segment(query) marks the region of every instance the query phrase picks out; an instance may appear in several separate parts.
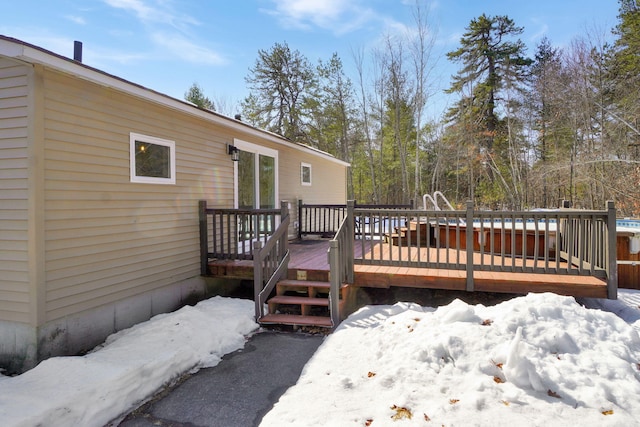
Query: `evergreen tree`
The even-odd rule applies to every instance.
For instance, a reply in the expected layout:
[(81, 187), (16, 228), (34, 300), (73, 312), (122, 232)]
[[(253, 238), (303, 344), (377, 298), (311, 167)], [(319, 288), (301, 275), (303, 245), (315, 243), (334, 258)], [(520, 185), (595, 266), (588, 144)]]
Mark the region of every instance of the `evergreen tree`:
[(640, 136), (638, 132), (640, 121), (640, 4), (635, 0), (620, 0), (619, 22), (613, 32), (619, 37), (614, 43), (612, 56), (609, 65), (612, 80), (614, 80), (616, 89), (616, 95), (620, 109), (620, 114), (631, 126), (627, 129), (631, 135), (632, 141), (637, 139), (640, 143)]
[(619, 0), (620, 4), (619, 23), (614, 30), (614, 34), (619, 36), (615, 43), (615, 60), (618, 71), (626, 77), (633, 78), (637, 82), (640, 77), (640, 5), (637, 0)]
[(185, 91), (184, 99), (194, 104), (200, 108), (206, 109), (210, 110), (215, 111), (215, 107), (213, 102), (209, 98), (205, 96), (203, 91), (201, 87), (197, 83), (193, 83), (186, 93)]
[(258, 58), (253, 68), (249, 70), (250, 74), (245, 79), (252, 94), (242, 102), (243, 115), (255, 125), (283, 136), (292, 140), (308, 142), (308, 131), (305, 126), (305, 119), (314, 97), (317, 84), (315, 74), (307, 59), (297, 50), (292, 51), (286, 43), (276, 43), (269, 51), (263, 50), (258, 50)]
[(609, 110), (616, 125), (612, 138), (618, 142), (619, 148), (616, 153), (624, 159), (630, 161), (629, 166), (615, 168), (623, 176), (618, 185), (613, 179), (608, 179), (615, 189), (617, 207), (628, 214), (640, 215), (640, 167), (633, 162), (640, 161), (640, 3), (636, 0), (619, 0), (618, 25), (614, 28), (613, 33), (618, 36), (612, 47), (607, 65), (610, 79), (613, 83), (614, 100), (616, 107), (615, 111)]
[(450, 117), (455, 117), (466, 107), (471, 107), (470, 111), (481, 124), (481, 129), (484, 133), (484, 145), (487, 150), (492, 150), (499, 119), (496, 112), (500, 91), (506, 86), (516, 87), (524, 80), (528, 67), (532, 61), (524, 56), (526, 48), (521, 40), (510, 41), (509, 38), (522, 34), (522, 27), (516, 27), (513, 21), (506, 16), (488, 17), (484, 14), (472, 21), (460, 41), (461, 47), (447, 54), (448, 59), (464, 64), (454, 78), (448, 93), (461, 92), (468, 86), (472, 86), (469, 98), (461, 104), (456, 105), (450, 113)]
[(535, 150), (539, 162), (536, 166), (542, 183), (542, 192), (534, 195), (534, 203), (540, 206), (546, 207), (550, 205), (552, 191), (549, 186), (554, 187), (554, 180), (550, 180), (550, 172), (555, 159), (567, 156), (571, 135), (567, 135), (566, 119), (563, 82), (563, 65), (560, 51), (552, 46), (548, 38), (544, 37), (538, 45), (532, 70), (532, 84), (528, 99), (533, 121), (532, 126), (536, 133)]
[(353, 125), (355, 113), (353, 103), (353, 87), (351, 81), (345, 74), (341, 60), (335, 52), (329, 62), (320, 61), (317, 71), (319, 77), (318, 102), (317, 108), (314, 109), (316, 114), (312, 122), (315, 132), (315, 140), (319, 148), (330, 153), (343, 160), (348, 161), (350, 156), (350, 132)]

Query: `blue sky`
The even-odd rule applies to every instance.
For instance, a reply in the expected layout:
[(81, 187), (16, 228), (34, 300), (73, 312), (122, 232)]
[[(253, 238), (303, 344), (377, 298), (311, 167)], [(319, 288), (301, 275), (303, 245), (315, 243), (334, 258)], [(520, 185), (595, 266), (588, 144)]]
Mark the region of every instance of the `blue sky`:
[[(71, 0), (4, 0), (0, 20), (0, 34), (20, 39), (69, 57), (73, 57), (73, 40), (81, 40), (84, 46), (83, 60), (86, 64), (163, 93), (181, 99), (192, 83), (197, 82), (208, 96), (220, 104), (219, 108), (224, 114), (233, 115), (240, 100), (248, 94), (245, 83), (249, 68), (255, 64), (258, 50), (270, 50), (274, 44), (286, 42), (291, 49), (299, 50), (313, 65), (320, 59), (327, 60), (337, 51), (351, 79), (355, 79), (352, 51), (362, 49), (366, 52), (380, 44), (382, 35), (408, 32), (413, 24), (412, 11), (416, 0)], [(616, 21), (619, 6), (617, 0), (545, 0), (531, 1), (509, 0), (438, 0), (425, 3), (435, 42), (431, 58), (435, 64), (432, 74), (434, 94), (449, 86), (449, 77), (458, 68), (446, 60), (445, 53), (457, 49), (461, 36), (472, 19), (484, 13), (490, 16), (507, 15), (525, 29), (521, 38), (529, 47), (528, 53), (532, 56), (536, 45), (545, 34), (556, 47), (567, 47), (576, 36), (609, 34)], [(438, 103), (440, 112), (444, 101), (437, 94)]]

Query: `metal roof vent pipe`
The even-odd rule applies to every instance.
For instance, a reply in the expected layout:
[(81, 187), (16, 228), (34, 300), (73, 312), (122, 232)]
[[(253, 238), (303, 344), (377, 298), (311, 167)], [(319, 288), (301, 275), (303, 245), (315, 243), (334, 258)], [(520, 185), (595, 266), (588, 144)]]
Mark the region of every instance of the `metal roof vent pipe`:
[(81, 41), (74, 41), (74, 60), (78, 62), (82, 62), (82, 54), (83, 46)]

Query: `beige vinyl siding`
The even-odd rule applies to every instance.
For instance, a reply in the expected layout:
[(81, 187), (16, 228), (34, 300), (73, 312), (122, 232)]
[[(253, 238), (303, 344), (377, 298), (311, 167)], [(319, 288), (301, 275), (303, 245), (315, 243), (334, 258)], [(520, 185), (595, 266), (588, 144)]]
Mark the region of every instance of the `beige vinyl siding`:
[[(301, 150), (292, 145), (288, 146), (270, 141), (264, 141), (240, 138), (249, 142), (273, 149), (278, 151), (279, 195), (279, 201), (289, 201), (291, 219), (289, 233), (290, 238), (297, 237), (297, 231), (294, 224), (297, 220), (297, 204), (299, 199), (311, 204), (346, 204), (346, 179), (347, 165), (330, 157), (322, 157), (318, 155), (314, 155), (312, 150), (305, 149)], [(305, 186), (301, 185), (300, 168), (301, 163), (312, 164), (312, 186)]]
[[(282, 198), (292, 200), (302, 199), (305, 203), (314, 204), (342, 204), (346, 203), (346, 167), (340, 164), (307, 154), (296, 153), (296, 155), (290, 156), (284, 156), (284, 160), (280, 165), (281, 180), (287, 183), (286, 187), (281, 189)], [(301, 163), (305, 163), (311, 165), (312, 169), (312, 186), (301, 185)]]
[[(45, 74), (45, 217), (46, 321), (51, 320), (120, 300), (182, 280), (199, 275), (199, 239), (197, 210), (198, 200), (204, 199), (214, 206), (231, 207), (233, 203), (233, 166), (225, 152), (226, 143), (233, 141), (228, 131), (207, 121), (117, 92), (111, 89), (48, 70)], [(129, 183), (129, 132), (171, 140), (176, 144), (176, 185)]]
[(28, 101), (28, 78), (29, 68), (23, 65), (0, 57), (0, 320), (23, 322), (29, 322), (28, 218)]
[[(292, 237), (298, 234), (294, 224), (298, 221), (298, 213), (297, 208), (298, 200), (302, 200), (305, 204), (346, 204), (347, 195), (346, 190), (346, 175), (347, 169), (345, 165), (306, 153), (302, 153), (296, 150), (290, 149), (284, 151), (280, 165), (280, 182), (286, 184), (280, 188), (282, 199), (291, 202), (291, 228), (289, 233)], [(301, 184), (301, 162), (312, 166), (312, 186)]]

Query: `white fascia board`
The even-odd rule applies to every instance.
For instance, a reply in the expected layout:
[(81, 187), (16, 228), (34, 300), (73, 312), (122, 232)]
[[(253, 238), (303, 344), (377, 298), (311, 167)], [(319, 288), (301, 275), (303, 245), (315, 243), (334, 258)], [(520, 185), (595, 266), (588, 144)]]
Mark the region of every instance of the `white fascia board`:
[(113, 88), (131, 95), (187, 113), (238, 131), (245, 132), (257, 137), (265, 138), (275, 143), (307, 153), (350, 168), (350, 163), (340, 160), (329, 154), (288, 140), (276, 134), (256, 128), (246, 123), (216, 113), (202, 110), (185, 101), (181, 101), (169, 96), (119, 78), (91, 67), (31, 46), (0, 38), (0, 55), (9, 57), (29, 63), (41, 64), (95, 83), (107, 87)]

